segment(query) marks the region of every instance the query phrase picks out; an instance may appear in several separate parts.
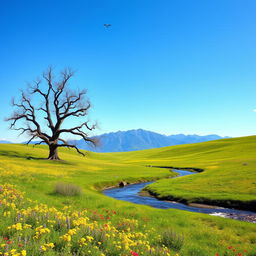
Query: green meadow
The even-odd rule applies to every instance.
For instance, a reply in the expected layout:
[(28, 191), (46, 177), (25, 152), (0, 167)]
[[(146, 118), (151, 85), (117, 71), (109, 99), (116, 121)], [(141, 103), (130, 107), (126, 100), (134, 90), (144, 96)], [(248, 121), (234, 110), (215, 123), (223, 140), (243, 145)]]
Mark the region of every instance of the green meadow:
[(220, 140), (203, 143), (177, 146), (144, 151), (144, 152), (133, 153), (134, 159), (140, 159), (141, 162), (153, 165), (200, 168), (204, 170), (202, 173), (185, 177), (174, 179), (167, 179), (161, 180), (147, 187), (148, 190), (155, 194), (160, 198), (174, 198), (178, 200), (182, 200), (187, 202), (206, 203), (228, 206), (232, 206), (238, 208), (256, 210), (256, 161), (255, 154), (256, 136)]
[[(183, 145), (148, 150), (120, 153), (100, 153), (86, 152), (86, 158), (72, 150), (62, 149), (59, 154), (62, 161), (49, 161), (44, 159), (48, 154), (47, 146), (34, 146), (5, 144), (0, 144), (0, 174), (1, 184), (8, 183), (16, 185), (18, 189), (25, 192), (27, 197), (57, 208), (67, 205), (77, 209), (90, 209), (100, 211), (104, 209), (115, 210), (120, 218), (126, 217), (135, 218), (149, 228), (157, 230), (156, 235), (163, 233), (166, 229), (170, 229), (177, 234), (185, 238), (182, 246), (177, 253), (183, 256), (194, 256), (227, 255), (237, 255), (235, 254), (225, 254), (229, 246), (249, 251), (245, 255), (254, 255), (256, 244), (256, 224), (200, 214), (171, 209), (165, 210), (156, 209), (146, 206), (120, 201), (105, 196), (100, 192), (103, 188), (116, 185), (121, 181), (135, 182), (153, 180), (159, 180), (146, 188), (161, 198), (175, 198), (189, 202), (201, 202), (234, 204), (255, 206), (256, 194), (256, 160), (255, 156), (256, 136), (240, 138), (228, 139), (195, 144)], [(176, 175), (167, 169), (146, 167), (146, 165), (200, 168), (205, 171), (186, 177), (180, 177), (173, 179), (164, 179)], [(70, 183), (79, 186), (82, 190), (82, 194), (77, 196), (64, 196), (54, 193), (55, 185), (60, 182)]]

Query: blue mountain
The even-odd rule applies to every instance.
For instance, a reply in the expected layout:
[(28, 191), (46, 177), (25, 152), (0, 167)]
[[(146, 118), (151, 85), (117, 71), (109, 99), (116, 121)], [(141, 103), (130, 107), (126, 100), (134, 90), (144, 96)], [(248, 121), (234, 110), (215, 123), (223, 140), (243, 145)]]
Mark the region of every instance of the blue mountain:
[(5, 140), (0, 140), (0, 144), (12, 144), (12, 142)]
[(82, 140), (72, 141), (71, 142), (76, 144), (77, 148), (84, 149), (96, 152), (120, 152), (140, 150), (147, 149), (156, 148), (175, 145), (184, 144), (188, 144), (208, 141), (213, 140), (224, 139), (229, 137), (222, 137), (214, 134), (202, 136), (198, 135), (183, 135), (185, 134), (169, 135), (169, 136), (141, 129), (136, 129), (138, 130), (133, 130), (113, 132), (100, 135), (94, 137), (99, 140), (99, 146), (95, 147), (88, 144)]

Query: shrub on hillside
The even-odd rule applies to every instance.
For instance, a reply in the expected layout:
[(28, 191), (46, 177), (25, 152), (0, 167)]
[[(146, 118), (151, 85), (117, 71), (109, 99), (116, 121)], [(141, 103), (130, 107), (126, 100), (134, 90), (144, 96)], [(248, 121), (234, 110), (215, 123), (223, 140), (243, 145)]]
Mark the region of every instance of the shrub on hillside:
[(166, 247), (174, 250), (179, 251), (183, 245), (184, 241), (184, 237), (183, 236), (178, 234), (172, 230), (170, 229), (166, 229), (162, 234), (161, 239), (161, 243), (166, 246)]
[(57, 194), (59, 194), (65, 196), (78, 196), (82, 194), (82, 189), (78, 186), (73, 184), (60, 182), (55, 185), (55, 190), (53, 191)]

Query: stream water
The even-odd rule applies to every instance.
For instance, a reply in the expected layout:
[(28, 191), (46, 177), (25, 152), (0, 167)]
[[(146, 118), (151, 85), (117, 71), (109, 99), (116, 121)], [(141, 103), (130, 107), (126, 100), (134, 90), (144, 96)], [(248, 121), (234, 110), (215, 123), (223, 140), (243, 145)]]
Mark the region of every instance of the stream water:
[[(112, 188), (104, 190), (103, 193), (108, 196), (116, 199), (130, 202), (138, 204), (147, 205), (157, 208), (163, 209), (167, 209), (171, 208), (188, 211), (208, 214), (223, 217), (235, 219), (252, 222), (256, 223), (256, 213), (254, 212), (233, 209), (227, 208), (218, 207), (212, 208), (204, 208), (191, 206), (176, 202), (170, 201), (166, 201), (160, 200), (154, 197), (148, 196), (144, 196), (139, 193), (143, 188), (154, 182), (142, 182), (144, 183), (139, 183), (125, 186), (125, 187)], [(195, 172), (188, 171), (182, 170), (174, 170), (180, 175), (176, 177), (195, 174)]]

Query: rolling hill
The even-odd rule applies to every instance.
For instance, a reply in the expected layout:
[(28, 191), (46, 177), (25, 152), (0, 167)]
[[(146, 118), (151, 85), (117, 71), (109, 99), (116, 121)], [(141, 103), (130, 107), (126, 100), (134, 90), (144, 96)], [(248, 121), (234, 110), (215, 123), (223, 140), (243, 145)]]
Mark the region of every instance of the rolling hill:
[(134, 163), (138, 163), (147, 165), (158, 166), (191, 167), (203, 169), (204, 171), (199, 174), (173, 180), (169, 179), (160, 180), (153, 184), (148, 186), (148, 190), (162, 199), (174, 198), (189, 202), (216, 204), (239, 208), (245, 208), (250, 206), (251, 211), (256, 209), (256, 160), (255, 156), (256, 140), (256, 136), (244, 137), (218, 140), (194, 144), (181, 145), (134, 152), (127, 152), (125, 156), (127, 161)]

